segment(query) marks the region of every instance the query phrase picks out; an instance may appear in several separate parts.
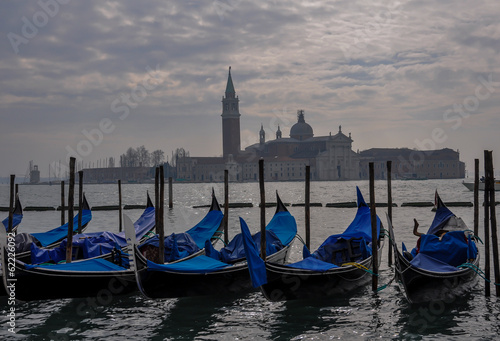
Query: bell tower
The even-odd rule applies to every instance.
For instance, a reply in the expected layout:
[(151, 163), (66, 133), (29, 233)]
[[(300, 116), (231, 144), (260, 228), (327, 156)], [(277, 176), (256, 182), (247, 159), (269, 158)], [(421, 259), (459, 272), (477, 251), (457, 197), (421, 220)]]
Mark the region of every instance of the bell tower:
[(240, 144), (240, 123), (239, 100), (236, 95), (231, 75), (231, 68), (230, 66), (225, 94), (222, 99), (222, 124), (223, 146), (223, 155), (224, 159), (227, 159), (228, 155), (232, 154), (233, 156), (237, 156), (240, 152), (241, 147)]

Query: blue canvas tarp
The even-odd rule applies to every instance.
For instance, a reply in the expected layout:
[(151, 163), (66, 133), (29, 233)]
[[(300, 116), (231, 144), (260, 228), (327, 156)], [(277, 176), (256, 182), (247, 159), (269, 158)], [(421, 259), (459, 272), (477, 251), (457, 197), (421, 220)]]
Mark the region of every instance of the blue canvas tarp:
[[(308, 249), (304, 248), (303, 254), (304, 260), (287, 265), (290, 267), (314, 271), (322, 272), (339, 266), (335, 264), (340, 264), (368, 258), (371, 254), (371, 243), (372, 239), (371, 230), (371, 218), (370, 209), (366, 203), (358, 187), (356, 187), (357, 191), (357, 199), (358, 207), (356, 215), (352, 222), (343, 233), (330, 236), (326, 239), (314, 253), (310, 254)], [(379, 238), (381, 222), (377, 215), (377, 238)], [(350, 258), (356, 255), (356, 260)]]
[[(79, 251), (84, 259), (96, 257), (109, 253), (114, 249), (120, 249), (127, 245), (124, 232), (117, 233), (107, 232), (93, 232), (91, 233), (78, 234), (73, 236), (72, 246), (76, 253)], [(67, 239), (64, 239), (58, 247), (53, 249), (48, 249), (38, 248), (35, 244), (31, 244), (31, 263), (35, 264), (47, 262), (52, 262), (57, 263), (66, 259), (66, 253)], [(136, 238), (140, 239), (155, 226), (155, 211), (154, 207), (148, 207), (134, 224), (136, 232)]]
[(441, 240), (435, 235), (422, 235), (421, 237), (419, 253), (416, 249), (412, 249), (413, 260), (410, 262), (413, 266), (432, 271), (446, 272), (458, 270), (457, 266), (466, 263), (468, 260), (477, 258), (477, 248), (475, 244), (470, 238), (465, 235), (464, 231), (453, 231), (445, 234)]
[[(288, 245), (294, 238), (297, 232), (297, 227), (295, 219), (288, 211), (280, 211), (275, 214), (272, 219), (266, 227), (266, 254), (269, 255), (273, 254), (280, 250), (286, 245)], [(206, 254), (215, 259), (227, 263), (235, 262), (237, 260), (245, 258), (245, 253), (242, 233), (236, 235), (228, 244), (219, 251), (215, 250), (211, 244), (207, 242), (205, 245)], [(260, 245), (260, 241), (261, 231), (252, 236), (255, 245)]]
[[(358, 187), (357, 188), (358, 209), (355, 217), (351, 223), (343, 233), (329, 236), (322, 244), (312, 255), (315, 258), (326, 261), (331, 261), (334, 256), (333, 254), (341, 248), (345, 248), (345, 242), (350, 239), (359, 240), (355, 242), (359, 244), (360, 251), (363, 255), (363, 259), (371, 255), (371, 243), (372, 239), (371, 226), (371, 216), (370, 209), (367, 205)], [(377, 215), (377, 239), (379, 238), (381, 221)]]
[(445, 226), (446, 224), (454, 215), (442, 202), (441, 203), (439, 198), (436, 193), (438, 203), (438, 207), (436, 210), (434, 218), (432, 223), (427, 232), (428, 235), (435, 234)]
[(287, 210), (283, 212), (276, 212), (272, 219), (266, 227), (266, 230), (272, 231), (279, 239), (283, 245), (288, 245), (295, 237), (297, 233), (297, 227), (295, 219)]
[(255, 288), (267, 283), (267, 278), (265, 264), (259, 255), (256, 245), (253, 240), (247, 225), (245, 221), (240, 217), (240, 224), (243, 237), (244, 248), (245, 252), (252, 284)]
[(191, 236), (193, 240), (201, 250), (204, 246), (206, 240), (210, 240), (219, 227), (222, 221), (223, 215), (221, 211), (217, 210), (213, 210), (208, 212), (206, 216), (195, 226), (187, 231), (186, 232)]
[(187, 260), (175, 263), (167, 264), (158, 264), (147, 260), (148, 271), (169, 271), (173, 272), (194, 273), (208, 273), (228, 267), (229, 265), (211, 258), (204, 255), (201, 255)]
[[(63, 239), (67, 236), (68, 230), (68, 222), (66, 224), (46, 232), (38, 233), (32, 233), (31, 235), (39, 241), (41, 245), (45, 247), (50, 245)], [(82, 210), (82, 226), (90, 222), (92, 215), (91, 210)], [(78, 226), (78, 213), (73, 220), (73, 230), (77, 232)]]
[(51, 264), (33, 265), (25, 264), (25, 269), (40, 268), (53, 270), (64, 271), (102, 271), (114, 271), (127, 270), (111, 262), (101, 259), (90, 259), (86, 260), (69, 263)]
[(411, 260), (410, 264), (414, 267), (436, 272), (451, 272), (458, 271), (459, 269), (446, 263), (434, 258), (429, 256), (425, 254), (418, 254)]
[[(196, 244), (190, 234), (186, 233), (172, 233), (172, 234), (164, 238), (164, 258), (165, 262), (172, 262), (186, 257), (200, 251), (200, 248)], [(156, 235), (139, 246), (139, 250), (148, 245), (150, 245), (159, 248), (159, 239), (157, 235)]]
[(296, 263), (288, 264), (287, 266), (294, 268), (302, 269), (320, 272), (323, 272), (333, 268), (337, 268), (338, 266), (329, 262), (327, 262), (317, 259), (313, 257), (308, 257)]
[[(229, 263), (245, 258), (245, 253), (243, 241), (243, 235), (240, 233), (235, 236), (226, 247), (224, 247), (219, 251), (215, 250), (209, 241), (206, 242), (205, 248), (207, 256), (211, 257), (222, 262)], [(282, 249), (284, 246), (281, 241), (273, 231), (266, 230), (266, 254), (269, 255), (273, 254)], [(252, 239), (256, 245), (260, 245), (260, 239), (261, 233), (259, 232), (252, 236)]]
[[(12, 228), (17, 226), (21, 223), (23, 216), (22, 214), (13, 214)], [(3, 225), (4, 225), (6, 230), (8, 230), (8, 222), (9, 218), (8, 217), (2, 221)]]

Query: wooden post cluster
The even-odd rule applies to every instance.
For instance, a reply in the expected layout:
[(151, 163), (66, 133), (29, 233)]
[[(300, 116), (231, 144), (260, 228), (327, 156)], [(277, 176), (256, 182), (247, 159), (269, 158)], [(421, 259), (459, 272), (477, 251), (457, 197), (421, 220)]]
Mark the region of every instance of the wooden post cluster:
[(164, 185), (164, 179), (161, 183), (159, 178), (163, 175), (162, 167), (156, 167), (155, 172), (155, 219), (156, 233), (159, 239), (159, 262), (160, 264), (164, 263), (164, 232), (162, 223), (163, 221), (163, 202), (160, 198), (163, 193), (160, 184), (163, 183)]
[(75, 175), (75, 164), (76, 160), (75, 157), (70, 157), (70, 171), (68, 198), (68, 231), (67, 238), (66, 259), (66, 263), (71, 263), (72, 259), (72, 250), (73, 228), (74, 202), (74, 197)]
[(486, 160), (488, 156), (486, 149), (484, 152), (485, 166), (484, 164), (485, 178), (484, 201), (484, 237), (485, 259), (485, 272), (484, 270), (485, 278), (485, 296), (490, 296), (490, 241), (489, 218), (489, 212), (490, 214), (489, 205), (490, 207), (489, 198), (489, 181), (486, 179), (489, 177), (487, 164)]
[[(494, 179), (494, 173), (492, 151), (484, 150), (485, 166), (485, 240), (486, 238), (486, 229), (490, 230), (491, 234), (491, 242), (493, 255), (494, 277), (494, 283), (500, 283), (499, 254), (498, 245), (497, 228), (496, 217)], [(490, 267), (489, 254), (489, 243), (488, 240), (488, 255), (485, 255), (487, 263), (486, 267), (488, 278), (489, 279), (490, 272), (489, 267)], [(495, 285), (496, 293), (496, 297), (500, 296), (500, 285)], [(486, 295), (490, 295), (490, 287), (488, 282), (486, 293)], [(489, 220), (488, 222), (486, 216), (487, 210), (489, 215)]]
[(369, 176), (370, 198), (370, 207), (371, 221), (372, 243), (372, 269), (373, 273), (372, 278), (372, 291), (376, 292), (378, 288), (378, 246), (377, 223), (375, 205), (374, 177), (374, 163), (370, 161), (369, 166)]

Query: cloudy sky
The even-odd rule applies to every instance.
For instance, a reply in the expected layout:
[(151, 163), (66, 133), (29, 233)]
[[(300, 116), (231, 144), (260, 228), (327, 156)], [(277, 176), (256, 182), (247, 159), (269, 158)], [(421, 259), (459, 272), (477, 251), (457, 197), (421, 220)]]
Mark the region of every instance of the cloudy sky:
[(110, 157), (118, 158), (129, 147), (145, 146), (149, 151), (160, 149), (167, 155), (181, 146), (193, 156), (217, 156), (222, 154), (221, 123), (221, 99), (225, 89), (228, 67), (232, 67), (233, 82), (240, 100), (242, 148), (256, 142), (261, 122), (271, 138), (279, 124), (285, 137), (296, 120), (296, 111), (303, 108), (316, 136), (337, 133), (340, 124), (344, 133), (352, 133), (354, 151), (377, 147), (406, 147), (419, 149), (448, 148), (459, 149), (468, 170), (472, 172), (474, 157), (483, 160), (483, 149), (493, 149), (495, 164), (500, 166), (500, 8), (497, 1), (259, 1), (230, 0), (188, 1), (124, 1), (13, 0), (0, 2), (0, 157), (0, 177), (14, 174), (23, 178), (31, 159), (47, 177), (50, 162), (65, 162), (72, 153), (87, 163)]

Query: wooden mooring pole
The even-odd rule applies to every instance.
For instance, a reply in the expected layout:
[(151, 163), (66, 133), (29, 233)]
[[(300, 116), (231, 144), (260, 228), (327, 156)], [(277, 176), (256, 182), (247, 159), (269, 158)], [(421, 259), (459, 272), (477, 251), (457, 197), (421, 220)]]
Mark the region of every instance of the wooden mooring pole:
[(14, 187), (15, 179), (15, 175), (11, 173), (10, 178), (10, 188), (9, 205), (8, 226), (7, 231), (8, 233), (12, 232), (13, 226), (13, 220), (14, 206), (15, 198), (14, 200), (15, 185)]
[(79, 180), (79, 187), (78, 206), (79, 206), (78, 211), (78, 234), (82, 234), (82, 215), (83, 195), (83, 172), (81, 169), (79, 172), (78, 170)]
[(474, 235), (478, 236), (479, 230), (479, 159), (475, 159), (475, 167), (474, 188), (474, 204), (473, 202), (474, 208)]
[(122, 232), (123, 228), (123, 224), (122, 209), (122, 195), (121, 180), (118, 180), (118, 189), (119, 207), (119, 232)]
[(500, 271), (498, 243), (497, 230), (496, 213), (495, 202), (495, 191), (494, 187), (495, 183), (492, 151), (488, 151), (488, 161), (489, 177), (485, 180), (489, 182), (489, 190), (490, 212), (491, 241), (493, 254), (494, 278), (496, 283), (495, 287), (496, 297), (500, 296)]
[(485, 296), (490, 296), (490, 237), (489, 222), (490, 220), (489, 215), (490, 211), (489, 192), (490, 190), (488, 178), (489, 176), (489, 172), (487, 164), (488, 155), (488, 151), (484, 150), (484, 154), (485, 166), (484, 164), (485, 176), (484, 203), (484, 238), (485, 260), (485, 268), (484, 272), (485, 276)]
[(65, 204), (66, 206), (65, 199), (65, 184), (64, 180), (62, 181), (61, 182), (61, 225), (64, 225), (65, 223)]
[(168, 185), (169, 203), (169, 207), (170, 209), (173, 208), (173, 181), (172, 177), (169, 177), (168, 180)]
[(309, 251), (310, 249), (310, 165), (306, 165), (305, 184), (305, 232), (306, 246)]
[(66, 259), (66, 263), (71, 263), (72, 259), (72, 248), (73, 230), (74, 198), (75, 174), (75, 161), (76, 161), (75, 157), (70, 157), (70, 166), (68, 200), (68, 232), (67, 236)]
[(372, 291), (377, 292), (378, 286), (378, 245), (377, 226), (375, 198), (374, 183), (374, 163), (370, 161), (369, 166), (369, 176), (370, 198), (370, 209), (371, 221), (372, 243), (372, 269), (373, 273), (372, 278)]
[(261, 243), (260, 248), (261, 252), (261, 257), (264, 261), (266, 258), (266, 233), (265, 210), (265, 198), (264, 175), (264, 160), (260, 158), (259, 163), (259, 177), (260, 199), (260, 215), (261, 237)]
[[(392, 170), (392, 161), (387, 161), (387, 181), (388, 211), (388, 216), (392, 224)], [(389, 243), (388, 252), (388, 266), (392, 266), (392, 249), (393, 249)]]
[(229, 242), (228, 229), (228, 219), (229, 203), (228, 182), (228, 171), (226, 168), (224, 171), (224, 214), (223, 218), (224, 230), (224, 243), (226, 246)]
[[(165, 261), (164, 252), (165, 254), (164, 231), (164, 189), (165, 185), (164, 176), (164, 169), (163, 165), (159, 167), (160, 192), (159, 203), (160, 208), (159, 217), (159, 255), (159, 261), (162, 265)], [(169, 184), (171, 179), (169, 178)]]

